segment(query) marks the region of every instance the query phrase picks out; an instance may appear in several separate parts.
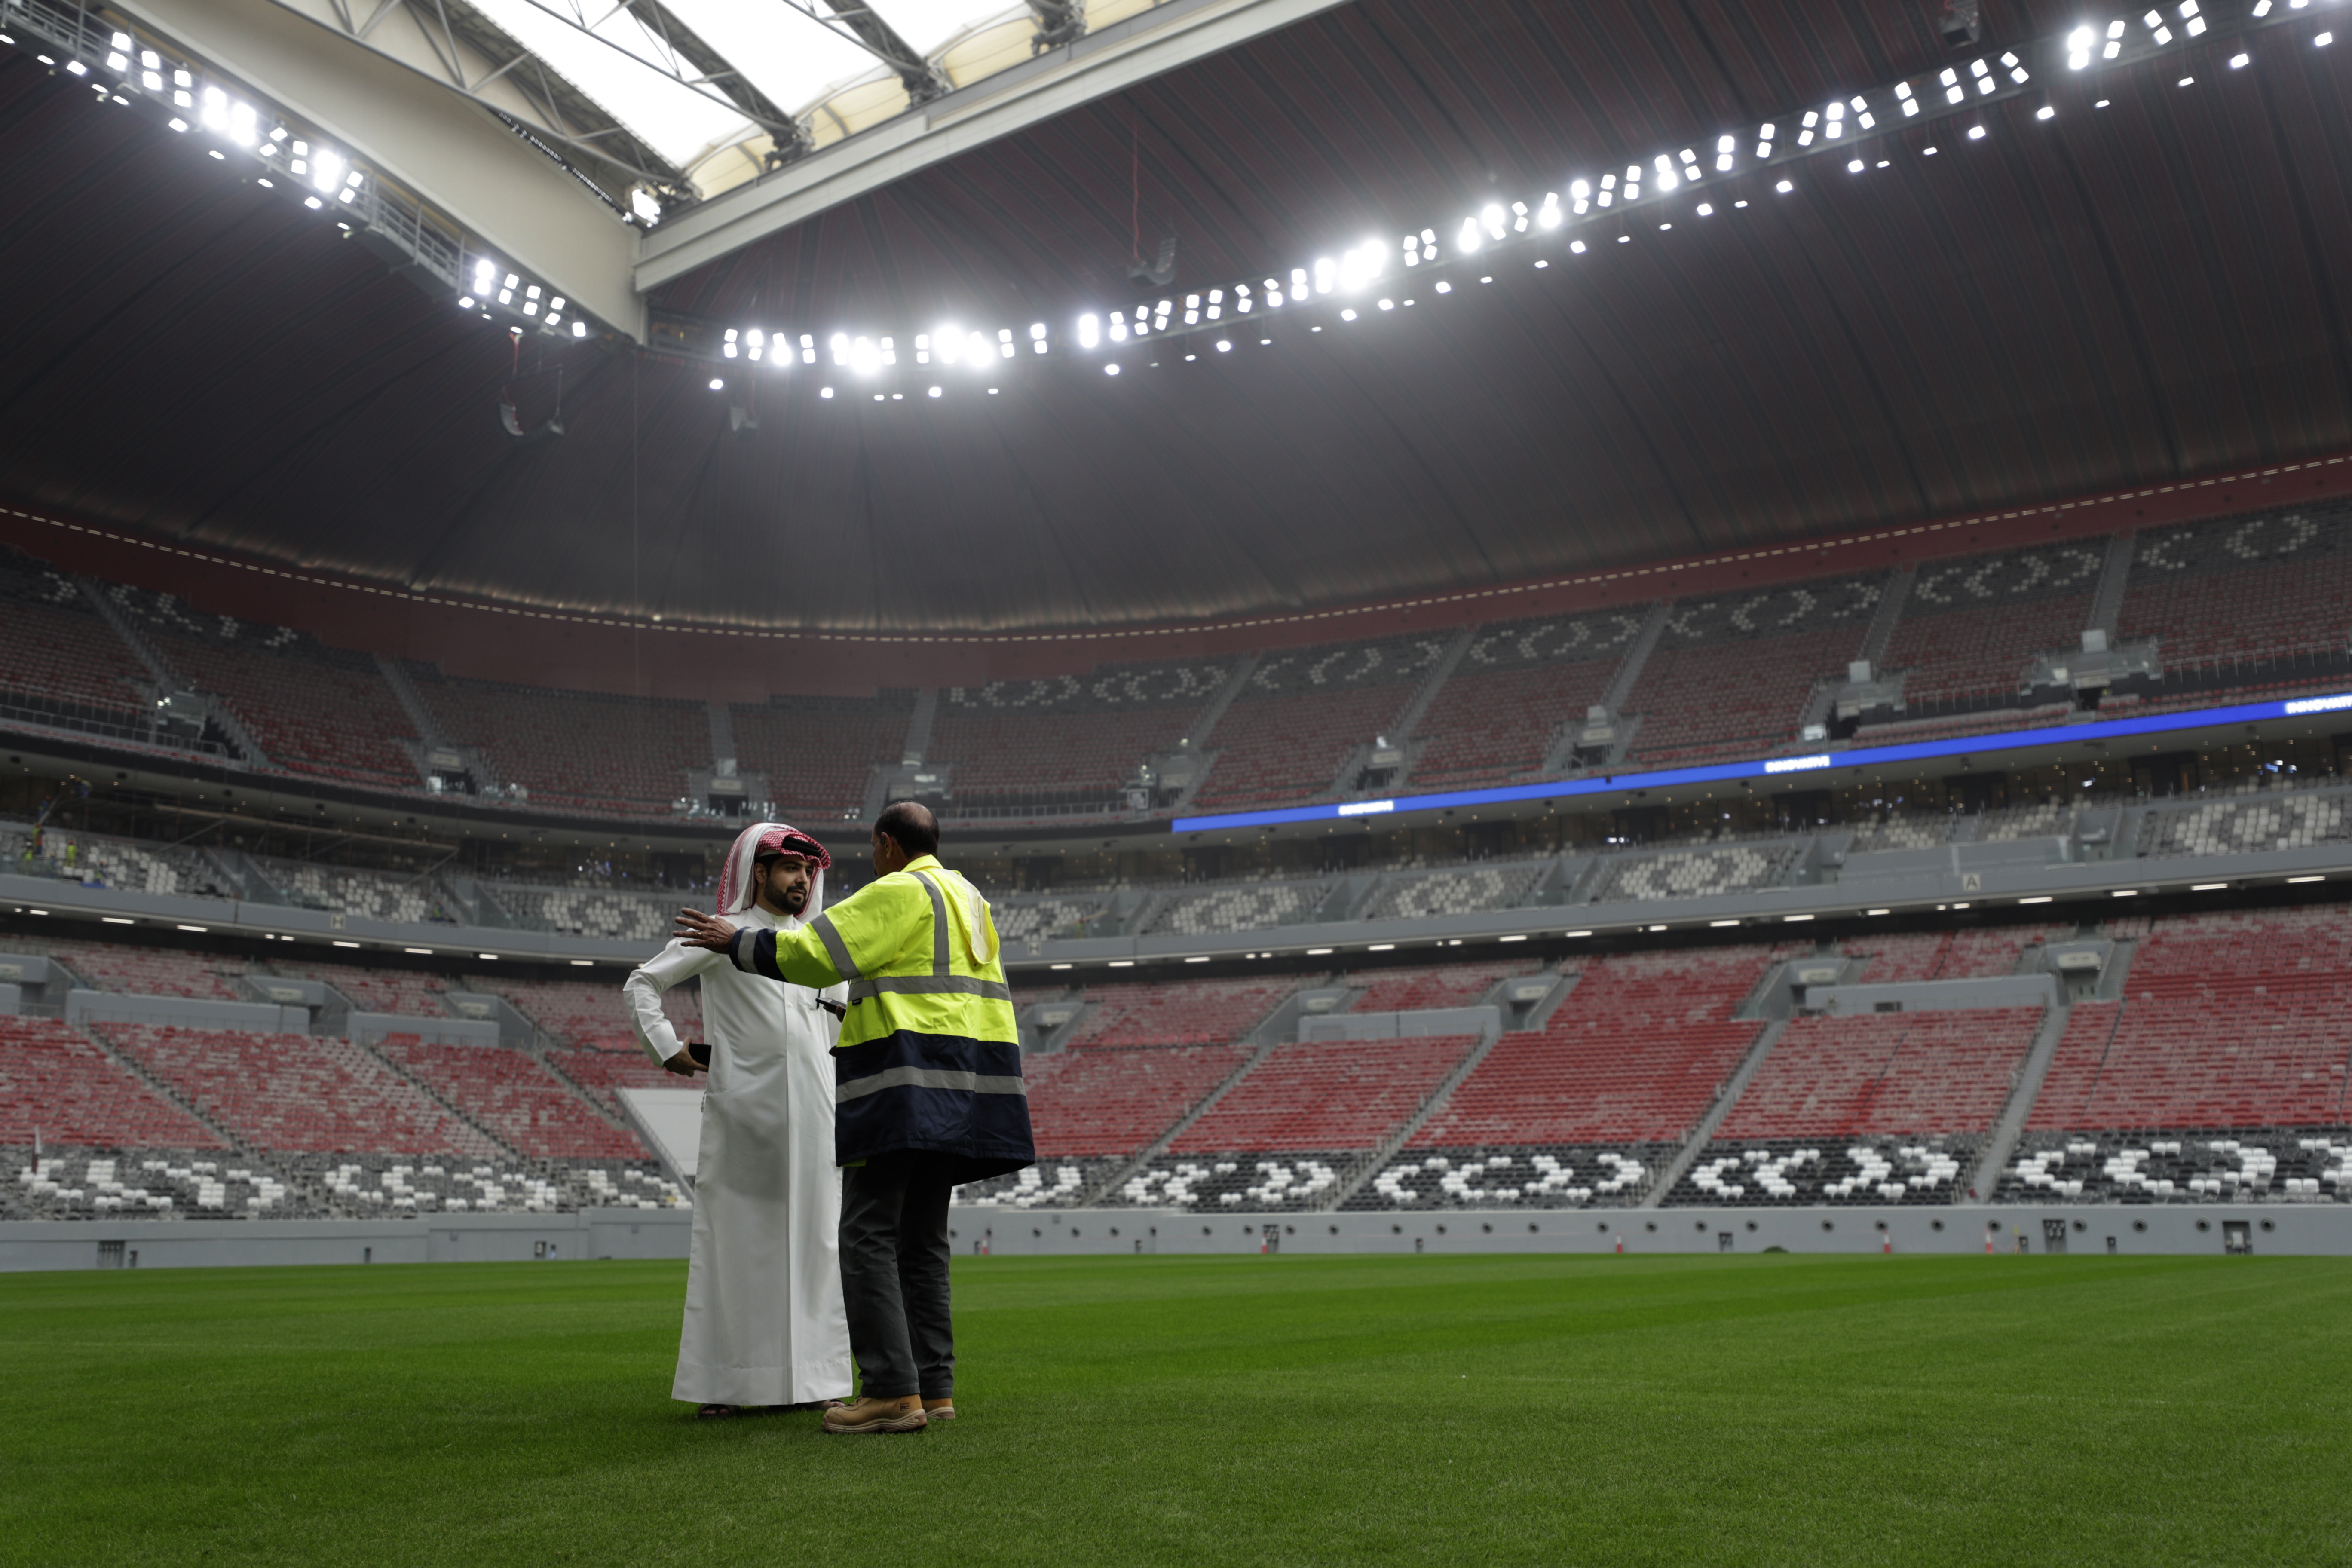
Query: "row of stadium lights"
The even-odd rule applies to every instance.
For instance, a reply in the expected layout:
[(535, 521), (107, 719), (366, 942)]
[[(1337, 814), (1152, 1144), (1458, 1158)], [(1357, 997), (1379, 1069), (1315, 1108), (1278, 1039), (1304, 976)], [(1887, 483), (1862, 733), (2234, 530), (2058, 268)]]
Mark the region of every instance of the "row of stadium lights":
[[(353, 227), (346, 215), (367, 189), (367, 175), (351, 156), (304, 133), (299, 135), (282, 121), (218, 86), (197, 81), (197, 69), (117, 31), (110, 34), (100, 68), (68, 55), (62, 63), (47, 53), (36, 53), (38, 63), (88, 81), (100, 100), (127, 107), (136, 93), (168, 108), (167, 128), (176, 133), (200, 132), (257, 158), (265, 167), (255, 182), (263, 188), (276, 190), (282, 174), (310, 210), (334, 213), (340, 227)], [(561, 330), (567, 301), (488, 258), (471, 257), (471, 289), (457, 300), (460, 307), (496, 319), (485, 307), (492, 301), (546, 327)], [(570, 336), (585, 338), (588, 325), (576, 318), (570, 322)], [(16, 45), (14, 36), (0, 30), (0, 45)], [(226, 153), (218, 147), (208, 149), (211, 158), (226, 161)]]
[[(1386, 273), (1392, 247), (1368, 239), (1339, 255), (1255, 282), (1242, 281), (1129, 310), (1079, 315), (1072, 337), (1082, 351), (1202, 331), (1331, 296), (1359, 295)], [(1716, 176), (1738, 174), (1744, 137), (1727, 132), (1717, 139), (1709, 169), (1696, 148), (1686, 148), (1590, 179), (1580, 178), (1534, 202), (1492, 203), (1462, 222), (1452, 239), (1454, 260), (1580, 219), (1658, 198)], [(1764, 121), (1756, 130), (1748, 168), (1768, 163), (1778, 151), (1811, 151), (1877, 132), (1884, 114), (1895, 125), (1916, 119), (1932, 100), (1949, 110), (2031, 82), (2032, 73), (2015, 52), (2008, 51), (1905, 81), (1876, 96), (1857, 94), (1804, 112), (1795, 121)], [(2074, 29), (2064, 39), (2067, 68), (2077, 72), (2119, 59), (2136, 30), (2143, 46), (2158, 49), (2206, 34), (2210, 24), (2200, 0), (2172, 0), (2168, 9)], [(1005, 327), (994, 338), (950, 326), (913, 338), (915, 363), (961, 364), (976, 372), (1014, 359), (1023, 340), (1037, 356), (1049, 353), (1055, 338), (1045, 322), (1033, 322), (1023, 339)], [(815, 365), (820, 358), (815, 334), (791, 336), (753, 327), (725, 330), (721, 359)], [(835, 332), (825, 340), (830, 364), (867, 377), (900, 363), (896, 339)], [(1407, 270), (1444, 261), (1438, 230), (1428, 227), (1403, 235), (1392, 252)], [(2335, 0), (2256, 0), (2248, 15), (2262, 20), (2281, 7), (2293, 13)], [(1970, 142), (1986, 140), (1989, 128), (1977, 122), (1964, 132)], [(1873, 164), (1858, 155), (1845, 164), (1848, 174), (1860, 174)], [(2052, 121), (2058, 111), (2046, 102), (2035, 110), (2036, 121)], [(1700, 201), (1694, 212), (1702, 219), (1716, 215), (1713, 204)], [(1356, 321), (1360, 313), (1350, 305), (1338, 311), (1341, 321)], [(2311, 41), (2317, 47), (2333, 44), (2332, 32), (2321, 31)], [(2235, 70), (2252, 63), (2242, 51), (2227, 62)], [(1782, 177), (1774, 193), (1788, 195), (1795, 184)], [(1399, 301), (1380, 297), (1376, 309), (1393, 311)], [(1106, 374), (1118, 376), (1122, 367), (1115, 361), (1102, 366)], [(1579, 238), (1567, 247), (1579, 256), (1590, 248)], [(904, 401), (904, 394), (877, 394), (874, 400)], [(1214, 350), (1231, 352), (1232, 339), (1220, 336)], [(1441, 279), (1433, 291), (1448, 295), (1454, 286)], [(725, 389), (724, 375), (709, 380), (712, 392)], [(932, 384), (926, 395), (940, 399), (945, 387)], [(818, 395), (831, 400), (836, 390), (827, 384)]]

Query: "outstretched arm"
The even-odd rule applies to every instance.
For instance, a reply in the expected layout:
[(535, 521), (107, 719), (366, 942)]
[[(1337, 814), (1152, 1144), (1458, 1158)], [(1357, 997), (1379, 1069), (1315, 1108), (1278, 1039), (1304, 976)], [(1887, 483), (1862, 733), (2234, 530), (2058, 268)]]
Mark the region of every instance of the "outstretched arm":
[(677, 911), (673, 935), (681, 944), (725, 954), (738, 970), (823, 991), (839, 984), (846, 978), (831, 953), (828, 935), (838, 941), (827, 914), (821, 914), (796, 931), (777, 931), (758, 927), (735, 928), (724, 920), (689, 908)]

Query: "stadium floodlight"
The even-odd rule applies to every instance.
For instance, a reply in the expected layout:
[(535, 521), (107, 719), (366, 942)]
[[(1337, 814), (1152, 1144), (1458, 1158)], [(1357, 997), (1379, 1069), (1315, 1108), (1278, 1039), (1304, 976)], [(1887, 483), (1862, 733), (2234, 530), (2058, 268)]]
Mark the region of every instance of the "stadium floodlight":
[(1465, 254), (1475, 251), (1483, 242), (1483, 237), (1475, 218), (1465, 218), (1456, 239), (1456, 248)]
[(1048, 351), (1048, 329), (1043, 321), (1031, 324), (1029, 331), (1033, 352), (1038, 354), (1045, 354)]
[(1336, 287), (1339, 275), (1338, 265), (1329, 258), (1318, 258), (1313, 264), (1313, 284), (1315, 292), (1318, 294), (1328, 294)]
[(943, 324), (931, 336), (933, 350), (940, 363), (953, 365), (958, 363), (964, 346), (964, 340), (961, 330), (950, 324)]
[(990, 357), (991, 352), (990, 345), (982, 333), (976, 330), (967, 335), (965, 342), (965, 357), (968, 363), (975, 370), (982, 368)]
[(311, 159), (311, 180), (316, 189), (322, 193), (332, 193), (341, 185), (347, 167), (340, 156), (331, 151), (321, 150)]
[(1097, 347), (1101, 340), (1102, 321), (1094, 313), (1085, 313), (1078, 318), (1077, 333), (1079, 345), (1089, 350)]
[(1001, 358), (1009, 359), (1013, 357), (1015, 353), (1013, 333), (1010, 328), (999, 330), (998, 338), (998, 346)]
[(583, 339), (587, 334), (586, 323), (575, 319), (572, 324), (572, 335), (576, 339)]
[(663, 217), (663, 207), (658, 196), (647, 186), (638, 185), (631, 190), (629, 199), (631, 212), (638, 221), (649, 226), (656, 226)]

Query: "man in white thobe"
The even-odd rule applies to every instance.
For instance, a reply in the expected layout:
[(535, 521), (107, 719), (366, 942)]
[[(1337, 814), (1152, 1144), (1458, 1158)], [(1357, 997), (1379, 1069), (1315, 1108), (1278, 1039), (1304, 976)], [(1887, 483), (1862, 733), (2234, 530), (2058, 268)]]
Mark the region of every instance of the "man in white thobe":
[[(841, 1183), (834, 1157), (835, 1076), (832, 1059), (846, 985), (818, 991), (739, 972), (724, 954), (674, 942), (631, 974), (623, 986), (636, 1037), (655, 1060), (680, 1075), (704, 1069), (677, 1037), (662, 1006), (661, 992), (699, 974), (709, 1077), (702, 1109), (687, 1296), (673, 1398), (698, 1404), (701, 1417), (729, 1417), (749, 1408), (812, 1405), (851, 1393), (851, 1356), (838, 1264)], [(793, 931), (820, 910), (829, 853), (812, 838), (782, 824), (760, 822), (740, 836), (722, 869), (716, 911), (737, 926)]]

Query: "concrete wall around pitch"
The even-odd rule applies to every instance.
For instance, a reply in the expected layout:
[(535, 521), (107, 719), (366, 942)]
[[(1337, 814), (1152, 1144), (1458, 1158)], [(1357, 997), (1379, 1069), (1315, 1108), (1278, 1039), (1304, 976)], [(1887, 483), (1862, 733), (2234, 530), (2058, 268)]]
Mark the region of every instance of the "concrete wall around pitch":
[(1259, 1252), (1268, 1225), (1281, 1227), (1280, 1250), (1292, 1253), (1613, 1253), (1642, 1254), (1717, 1254), (1727, 1233), (1733, 1253), (1754, 1254), (1776, 1245), (1791, 1253), (1873, 1253), (1983, 1255), (1990, 1236), (1995, 1253), (2014, 1255), (2021, 1235), (2034, 1256), (2045, 1253), (2044, 1220), (2064, 1224), (2069, 1255), (2105, 1255), (2111, 1236), (2118, 1255), (2221, 1255), (2227, 1222), (2246, 1221), (2256, 1255), (2352, 1256), (2352, 1205), (2187, 1205), (1918, 1206), (1546, 1210), (1201, 1215), (1167, 1210), (1027, 1211), (958, 1206), (950, 1215), (956, 1252), (970, 1256), (984, 1242), (992, 1255), (1108, 1256), (1137, 1253), (1234, 1254)]
[(232, 1267), (454, 1261), (517, 1262), (545, 1259), (682, 1259), (687, 1256), (692, 1211), (614, 1209), (550, 1215), (509, 1214), (446, 1215), (399, 1220), (152, 1220), (0, 1222), (0, 1272), (99, 1268), (101, 1243), (123, 1242), (123, 1265), (142, 1268)]

